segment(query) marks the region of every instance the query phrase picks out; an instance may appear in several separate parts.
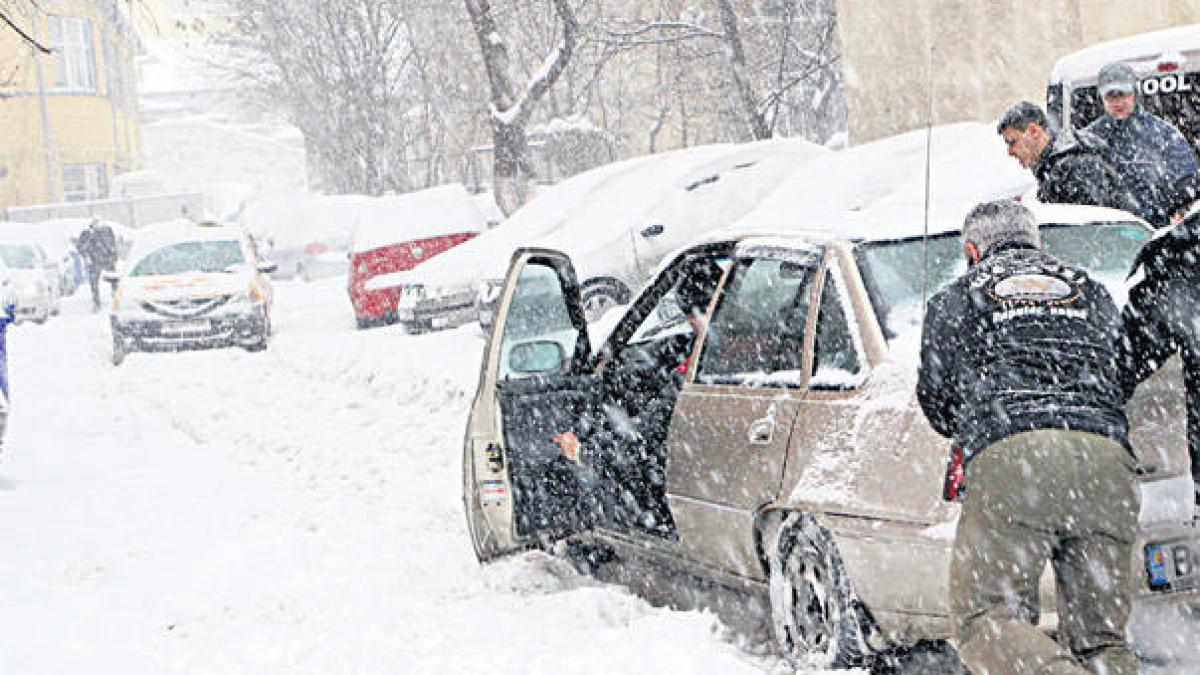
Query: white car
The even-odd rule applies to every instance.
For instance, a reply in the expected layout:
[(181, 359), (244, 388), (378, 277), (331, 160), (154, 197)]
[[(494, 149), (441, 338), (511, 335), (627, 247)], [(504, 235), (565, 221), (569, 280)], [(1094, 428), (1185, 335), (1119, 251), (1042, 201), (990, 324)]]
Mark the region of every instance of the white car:
[(597, 318), (610, 308), (626, 302), (646, 283), (663, 257), (695, 237), (728, 225), (750, 210), (788, 174), (811, 159), (830, 153), (826, 149), (794, 138), (737, 145), (702, 146), (618, 162), (579, 175), (549, 188), (499, 226), (412, 270), (374, 279), (374, 285), (404, 286), (396, 312), (400, 321), (432, 320), (436, 325), (450, 310), (459, 314), (451, 324), (476, 316), (486, 325), (498, 284), (514, 251), (523, 246), (544, 246), (567, 251), (576, 262), (588, 318)]
[(115, 286), (110, 317), (113, 343), (112, 362), (118, 366), (131, 351), (165, 351), (238, 345), (253, 352), (267, 348), (271, 333), (271, 310), (273, 291), (269, 277), (276, 265), (260, 261), (254, 240), (239, 227), (193, 226), (187, 236), (150, 245), (133, 253), (125, 274), (105, 273), (104, 278)]
[(32, 320), (38, 323), (44, 323), (50, 315), (58, 312), (59, 298), (57, 291), (56, 273), (48, 269), (44, 252), (36, 243), (0, 242), (0, 256), (9, 270), (16, 307), (16, 317), (17, 321)]

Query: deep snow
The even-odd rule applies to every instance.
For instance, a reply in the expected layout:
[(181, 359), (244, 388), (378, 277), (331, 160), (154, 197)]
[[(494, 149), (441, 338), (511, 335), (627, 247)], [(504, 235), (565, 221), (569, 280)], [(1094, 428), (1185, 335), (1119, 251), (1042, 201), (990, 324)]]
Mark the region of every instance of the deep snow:
[(483, 340), (477, 325), (425, 336), (405, 336), (398, 328), (357, 332), (340, 280), (277, 285), (276, 340), (262, 355), (231, 349), (171, 354), (134, 354), (118, 369), (109, 365), (106, 318), (85, 312), (86, 291), (64, 302), (64, 315), (42, 326), (13, 327), (10, 344), (14, 411), (0, 468), (0, 674), (295, 673), (756, 673), (779, 671), (781, 663), (726, 629), (711, 613), (654, 607), (621, 587), (582, 577), (563, 561), (534, 553), (485, 567), (478, 566), (465, 533), (460, 497), (461, 434)]

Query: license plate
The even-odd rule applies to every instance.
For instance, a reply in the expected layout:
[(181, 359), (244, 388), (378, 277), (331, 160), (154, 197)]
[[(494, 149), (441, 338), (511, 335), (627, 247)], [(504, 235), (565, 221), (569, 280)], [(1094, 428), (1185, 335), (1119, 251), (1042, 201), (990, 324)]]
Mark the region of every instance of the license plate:
[(162, 325), (160, 329), (161, 332), (171, 334), (183, 334), (202, 333), (210, 331), (211, 327), (210, 321), (202, 320), (170, 323)]
[(1173, 542), (1148, 544), (1145, 549), (1146, 561), (1146, 570), (1150, 587), (1154, 590), (1163, 591), (1173, 591), (1190, 590), (1200, 587), (1200, 548), (1194, 540), (1178, 540)]

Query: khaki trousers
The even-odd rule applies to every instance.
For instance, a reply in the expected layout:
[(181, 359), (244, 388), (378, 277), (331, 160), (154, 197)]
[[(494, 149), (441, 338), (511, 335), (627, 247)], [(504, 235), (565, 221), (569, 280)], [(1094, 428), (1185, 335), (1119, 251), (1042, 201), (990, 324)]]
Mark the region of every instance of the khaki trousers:
[[(1124, 636), (1132, 597), (1131, 553), (1141, 501), (1132, 457), (1122, 445), (1096, 434), (1051, 430), (1019, 433), (984, 449), (967, 466), (967, 489), (951, 561), (950, 606), (960, 657), (975, 675), (1074, 674), (1137, 675), (1137, 661)], [(1061, 645), (1035, 627), (1040, 611), (1038, 587), (1046, 562), (1051, 561), (1056, 580)]]

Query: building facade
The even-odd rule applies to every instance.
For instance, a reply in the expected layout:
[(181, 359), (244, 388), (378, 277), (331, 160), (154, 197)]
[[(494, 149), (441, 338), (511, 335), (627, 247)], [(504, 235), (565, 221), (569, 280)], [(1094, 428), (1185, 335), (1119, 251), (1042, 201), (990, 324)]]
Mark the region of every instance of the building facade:
[(134, 61), (141, 43), (117, 0), (49, 0), (12, 17), (32, 38), (53, 51), (45, 55), (10, 30), (0, 33), (0, 120), (0, 210), (12, 206), (89, 200), (108, 197), (108, 185), (114, 176), (140, 168), (140, 141)]
[(996, 119), (1009, 104), (1021, 98), (1044, 104), (1048, 77), (1058, 58), (1093, 44), (1153, 30), (1200, 22), (1200, 0), (981, 0), (889, 0), (885, 2), (838, 0), (839, 23), (851, 143), (859, 143), (924, 126), (930, 117), (934, 124), (971, 120)]

